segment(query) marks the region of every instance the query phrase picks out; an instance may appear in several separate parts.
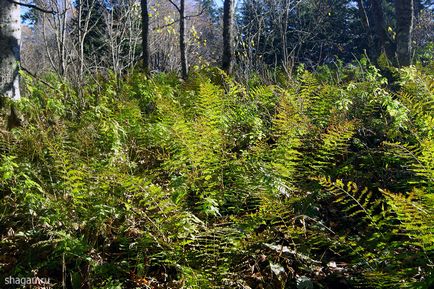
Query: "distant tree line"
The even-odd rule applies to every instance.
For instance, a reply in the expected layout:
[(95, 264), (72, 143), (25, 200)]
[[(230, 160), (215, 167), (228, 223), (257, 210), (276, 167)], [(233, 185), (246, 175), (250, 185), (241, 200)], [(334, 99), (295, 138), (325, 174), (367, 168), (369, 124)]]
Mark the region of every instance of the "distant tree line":
[[(119, 75), (136, 68), (139, 63), (148, 74), (154, 71), (178, 71), (183, 79), (187, 78), (190, 69), (208, 65), (218, 65), (228, 73), (247, 79), (254, 73), (265, 74), (271, 69), (280, 69), (290, 74), (295, 64), (302, 63), (307, 67), (315, 68), (319, 65), (331, 63), (339, 59), (347, 63), (366, 54), (375, 64), (382, 55), (394, 66), (407, 66), (416, 61), (427, 61), (432, 57), (434, 33), (433, 6), (429, 0), (333, 0), (327, 1), (305, 0), (246, 0), (239, 2), (236, 8), (233, 0), (225, 0), (222, 8), (212, 0), (189, 1), (183, 0), (41, 0), (30, 1), (0, 0), (0, 44), (1, 94), (15, 98), (19, 98), (18, 77), (19, 62), (30, 73), (39, 75), (51, 72), (80, 87), (88, 77), (111, 72)], [(20, 31), (20, 9), (23, 5), (29, 9), (24, 16), (25, 25)]]

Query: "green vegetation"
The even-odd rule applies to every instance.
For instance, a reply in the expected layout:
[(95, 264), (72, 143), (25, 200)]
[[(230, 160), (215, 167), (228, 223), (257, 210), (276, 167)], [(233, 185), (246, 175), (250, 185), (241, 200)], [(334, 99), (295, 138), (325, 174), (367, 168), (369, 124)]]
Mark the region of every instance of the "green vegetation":
[(332, 69), (324, 66), (314, 73), (299, 68), (292, 79), (276, 74), (281, 83), (264, 85), (254, 77), (245, 85), (236, 82), (215, 68), (195, 72), (184, 82), (172, 74), (157, 74), (149, 78), (137, 72), (121, 80), (111, 77), (90, 83), (80, 93), (53, 78), (49, 87), (30, 78), (26, 79), (26, 96), (14, 105), (24, 122), (10, 131), (0, 131), (0, 281), (7, 277), (49, 277), (55, 288), (402, 288), (428, 288), (434, 281), (434, 66), (387, 69), (387, 79), (365, 60), (354, 65)]

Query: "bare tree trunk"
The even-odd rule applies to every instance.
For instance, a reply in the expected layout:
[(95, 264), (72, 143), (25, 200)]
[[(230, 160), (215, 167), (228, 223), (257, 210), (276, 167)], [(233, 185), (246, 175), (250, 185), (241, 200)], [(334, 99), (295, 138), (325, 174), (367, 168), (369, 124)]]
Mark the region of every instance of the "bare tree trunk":
[(180, 4), (179, 11), (180, 16), (179, 35), (180, 54), (181, 60), (181, 74), (183, 79), (186, 79), (188, 75), (188, 67), (186, 53), (185, 32), (185, 0), (180, 0)]
[(53, 0), (46, 3), (43, 7), (46, 6), (52, 10), (45, 9), (49, 12), (38, 11), (41, 13), (43, 39), (45, 43), (46, 54), (52, 68), (61, 78), (65, 79), (68, 74), (68, 56), (70, 52), (70, 47), (68, 47), (68, 38), (69, 34), (68, 29), (68, 23), (69, 11), (72, 9), (70, 0)]
[(395, 0), (395, 10), (397, 22), (397, 47), (396, 51), (398, 64), (400, 66), (407, 66), (411, 64), (411, 51), (412, 47), (411, 42), (413, 26), (414, 11), (413, 0)]
[(375, 54), (375, 52), (373, 53), (374, 46), (374, 42), (372, 36), (371, 30), (371, 26), (363, 0), (357, 0), (357, 3), (360, 20), (362, 24), (364, 30), (365, 30), (368, 42), (369, 51), (369, 55), (371, 55)]
[(358, 11), (360, 16), (360, 19), (362, 23), (363, 28), (368, 32), (370, 28), (370, 25), (368, 17), (363, 0), (357, 0)]
[(233, 68), (233, 54), (234, 56), (233, 47), (233, 22), (234, 4), (234, 0), (224, 0), (223, 15), (223, 48), (222, 65), (222, 69), (231, 75)]
[(20, 44), (21, 40), (20, 6), (13, 4), (6, 0), (0, 0), (0, 96), (6, 96), (15, 99), (20, 99), (19, 78)]
[(373, 33), (373, 40), (374, 46), (373, 53), (374, 61), (376, 61), (381, 54), (385, 53), (389, 60), (393, 61), (395, 59), (395, 55), (396, 45), (394, 40), (390, 36), (387, 32), (386, 27), (384, 14), (382, 2), (381, 0), (371, 0), (371, 7), (372, 21), (371, 25)]
[(282, 52), (282, 66), (285, 71), (287, 75), (290, 75), (292, 71), (293, 66), (293, 62), (288, 53), (287, 40), (288, 33), (288, 29), (289, 15), (291, 8), (290, 9), (291, 1), (289, 0), (285, 0), (284, 3), (283, 9), (283, 13), (280, 26), (282, 47), (281, 46)]
[(83, 27), (83, 4), (80, 2), (78, 9), (78, 48), (78, 57), (79, 61), (78, 74), (78, 84), (81, 85), (84, 73), (84, 44), (86, 35), (85, 34), (86, 28)]
[(141, 0), (141, 4), (142, 26), (142, 47), (143, 51), (142, 58), (144, 71), (148, 74), (150, 71), (150, 58), (149, 37), (149, 24), (148, 5), (148, 1), (146, 0)]
[(414, 19), (417, 19), (419, 17), (420, 13), (424, 8), (424, 6), (421, 1), (422, 0), (413, 0), (414, 4), (413, 2), (414, 15)]
[(60, 35), (59, 52), (60, 56), (59, 63), (60, 61), (60, 66), (59, 70), (61, 75), (65, 77), (67, 70), (66, 63), (67, 65), (67, 50), (66, 46), (67, 36), (67, 12), (68, 8), (67, 5), (68, 5), (66, 0), (64, 0), (62, 4), (64, 12), (60, 19), (59, 18), (60, 22), (61, 31)]

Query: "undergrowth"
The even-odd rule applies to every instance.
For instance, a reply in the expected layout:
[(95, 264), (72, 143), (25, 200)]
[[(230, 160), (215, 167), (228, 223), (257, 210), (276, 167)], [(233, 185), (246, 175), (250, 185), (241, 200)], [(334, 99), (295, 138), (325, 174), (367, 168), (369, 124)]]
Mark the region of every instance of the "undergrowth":
[(159, 74), (149, 78), (137, 72), (120, 81), (111, 77), (90, 83), (80, 94), (66, 84), (50, 78), (51, 87), (27, 77), (27, 95), (14, 105), (22, 120), (22, 125), (9, 131), (2, 128), (0, 143), (0, 283), (7, 277), (49, 277), (53, 288), (416, 288), (428, 288), (434, 281), (434, 76), (430, 70), (413, 67), (393, 71), (394, 83), (389, 83), (376, 68), (362, 61), (360, 65), (314, 73), (299, 69), (293, 79), (286, 79), (276, 85), (244, 85), (211, 68), (194, 74), (185, 82), (170, 74)]

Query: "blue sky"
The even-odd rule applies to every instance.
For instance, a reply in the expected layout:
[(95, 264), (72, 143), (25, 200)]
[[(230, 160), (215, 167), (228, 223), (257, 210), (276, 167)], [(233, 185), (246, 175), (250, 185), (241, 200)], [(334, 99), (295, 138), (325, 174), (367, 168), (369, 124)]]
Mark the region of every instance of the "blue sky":
[[(21, 7), (21, 11), (19, 12), (21, 12), (21, 16), (22, 16), (27, 12), (29, 11), (29, 8), (25, 7)], [(20, 23), (25, 24), (25, 20), (24, 22), (22, 18), (21, 21), (22, 22)]]

